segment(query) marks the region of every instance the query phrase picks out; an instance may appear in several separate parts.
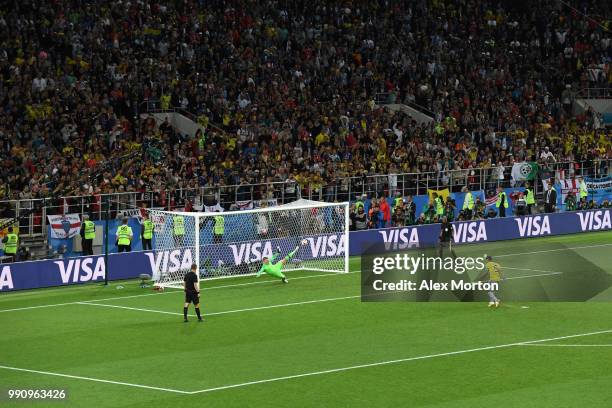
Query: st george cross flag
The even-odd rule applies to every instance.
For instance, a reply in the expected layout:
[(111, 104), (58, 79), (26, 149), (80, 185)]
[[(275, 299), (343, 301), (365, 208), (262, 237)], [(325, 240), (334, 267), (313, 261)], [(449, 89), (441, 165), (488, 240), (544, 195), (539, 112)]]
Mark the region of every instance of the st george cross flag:
[(48, 215), (48, 221), (51, 228), (51, 238), (62, 239), (72, 238), (78, 234), (80, 230), (81, 225), (80, 214), (66, 214), (64, 215)]
[[(565, 200), (569, 192), (573, 192), (576, 197), (579, 197), (579, 184), (576, 179), (562, 179), (557, 182), (554, 187), (557, 189), (559, 197), (558, 200), (559, 205), (565, 202)], [(548, 180), (543, 180), (543, 186), (546, 192)]]

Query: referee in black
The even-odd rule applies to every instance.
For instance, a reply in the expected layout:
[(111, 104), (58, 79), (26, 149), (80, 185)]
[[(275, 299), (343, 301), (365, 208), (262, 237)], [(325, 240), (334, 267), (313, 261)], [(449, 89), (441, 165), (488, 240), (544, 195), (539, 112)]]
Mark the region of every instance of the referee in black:
[(452, 246), (452, 238), (454, 234), (454, 228), (452, 224), (448, 222), (447, 216), (443, 216), (441, 224), (439, 240), (439, 248), (438, 253), (440, 258), (444, 257), (443, 256), (443, 252), (444, 248), (448, 248), (452, 254), (453, 258), (457, 257)]
[(184, 282), (185, 300), (183, 312), (184, 316), (184, 322), (189, 322), (187, 317), (189, 304), (193, 302), (195, 309), (199, 322), (203, 321), (200, 311), (200, 303), (199, 296), (200, 290), (198, 277), (196, 273), (197, 271), (197, 264), (192, 264), (190, 271), (185, 274), (184, 278)]

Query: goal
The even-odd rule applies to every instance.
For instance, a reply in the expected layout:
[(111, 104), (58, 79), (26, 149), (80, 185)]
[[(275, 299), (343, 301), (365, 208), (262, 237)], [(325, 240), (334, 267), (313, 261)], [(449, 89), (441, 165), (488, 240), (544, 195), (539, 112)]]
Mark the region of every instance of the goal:
[(155, 227), (152, 244), (153, 277), (158, 285), (182, 288), (183, 277), (193, 264), (197, 265), (200, 279), (209, 279), (253, 275), (260, 269), (262, 258), (278, 254), (280, 259), (299, 246), (298, 252), (284, 267), (283, 271), (304, 270), (343, 273), (348, 271), (348, 243), (349, 213), (348, 203), (327, 203), (301, 199), (292, 203), (276, 206), (249, 210), (222, 212), (172, 212), (157, 210), (146, 210)]

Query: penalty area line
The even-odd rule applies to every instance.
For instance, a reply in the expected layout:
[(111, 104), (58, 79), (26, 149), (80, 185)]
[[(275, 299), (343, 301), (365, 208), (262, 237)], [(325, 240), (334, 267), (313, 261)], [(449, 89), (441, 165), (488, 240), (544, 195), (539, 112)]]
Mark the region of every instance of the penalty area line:
[(183, 316), (183, 313), (165, 311), (159, 310), (139, 308), (108, 304), (88, 302), (77, 302), (76, 304), (102, 307), (122, 309), (144, 312), (163, 314), (174, 315), (178, 315)]
[(541, 339), (475, 348), (442, 353), (425, 355), (365, 364), (356, 365), (345, 367), (273, 378), (207, 388), (195, 391), (189, 391), (153, 386), (118, 381), (61, 373), (29, 369), (0, 365), (0, 369), (66, 378), (131, 387), (188, 395), (204, 393), (253, 385), (327, 374), (352, 370), (356, 369), (380, 366), (447, 356), (457, 355), (475, 352), (518, 346), (534, 345), (551, 341), (588, 336), (607, 333), (612, 333), (612, 329), (599, 331)]
[[(238, 309), (217, 312), (203, 313), (204, 317), (220, 315), (253, 311), (285, 307), (302, 305), (319, 303), (350, 299), (358, 298), (362, 295), (353, 295), (351, 296), (319, 299), (297, 302), (272, 305), (248, 308)], [(89, 302), (78, 302), (75, 304), (114, 308), (145, 312), (173, 315), (178, 315), (183, 316), (183, 313), (165, 311), (161, 310), (139, 308), (117, 305)], [(189, 315), (193, 317), (193, 314)]]
[[(504, 279), (506, 280), (521, 279), (528, 278), (546, 276), (559, 275), (564, 273), (562, 272), (554, 272), (550, 271), (550, 272), (538, 274), (528, 275), (518, 276), (508, 277)], [(508, 269), (514, 269), (523, 270), (525, 269), (519, 268), (505, 268)]]
[(603, 247), (612, 246), (612, 244), (598, 244), (596, 245), (591, 245), (574, 247), (558, 248), (546, 250), (542, 250), (527, 252), (517, 253), (505, 254), (493, 255), (497, 258), (502, 257), (509, 257), (521, 255), (540, 254), (538, 253), (556, 252), (569, 250), (582, 249), (596, 248)]
[(168, 388), (145, 385), (118, 381), (95, 378), (54, 372), (29, 369), (0, 365), (0, 369), (22, 372), (52, 376), (89, 381), (117, 385), (161, 391), (183, 394), (190, 394), (190, 392)]
[[(222, 285), (216, 286), (206, 287), (202, 287), (201, 290), (210, 290), (226, 288), (246, 286), (278, 282), (278, 280), (261, 280), (263, 281), (250, 282), (235, 284)], [(339, 276), (357, 273), (361, 273), (361, 271), (353, 271), (346, 273), (329, 273), (313, 275), (306, 276), (290, 277), (290, 281), (298, 280), (314, 278), (322, 277)]]
[(599, 331), (557, 337), (510, 343), (506, 344), (461, 350), (449, 352), (425, 355), (385, 361), (350, 366), (319, 371), (258, 380), (209, 388), (190, 392), (192, 394), (204, 393), (223, 390), (243, 387), (247, 386), (274, 382), (299, 378), (315, 376), (352, 370), (364, 368), (375, 367), (433, 358), (457, 355), (475, 352), (519, 346), (529, 345), (551, 341), (588, 336), (606, 333), (612, 333), (612, 329)]
[(612, 344), (520, 344), (520, 346), (533, 346), (552, 347), (612, 347)]
[(326, 302), (350, 299), (360, 298), (362, 295), (354, 295), (350, 296), (340, 297), (314, 300), (282, 304), (265, 306), (249, 308), (240, 309), (208, 313), (207, 316), (215, 315), (219, 315), (252, 311), (284, 307), (309, 304)]
[[(137, 298), (152, 296), (158, 296), (168, 294), (183, 293), (183, 291), (179, 289), (174, 290), (171, 287), (170, 290), (159, 293), (149, 293), (133, 295), (112, 297), (79, 301), (32, 306), (7, 309), (0, 309), (0, 313), (13, 312), (18, 311), (60, 306), (73, 305), (83, 303), (93, 304), (95, 302), (99, 302)], [(263, 280), (261, 281), (217, 286), (205, 287), (201, 288), (202, 291), (209, 290), (260, 284), (266, 284), (279, 283), (275, 280)], [(298, 280), (322, 277), (337, 276), (344, 276), (356, 273), (360, 273), (360, 271), (354, 272), (337, 274), (333, 273), (319, 274), (315, 275), (292, 277), (290, 281)]]

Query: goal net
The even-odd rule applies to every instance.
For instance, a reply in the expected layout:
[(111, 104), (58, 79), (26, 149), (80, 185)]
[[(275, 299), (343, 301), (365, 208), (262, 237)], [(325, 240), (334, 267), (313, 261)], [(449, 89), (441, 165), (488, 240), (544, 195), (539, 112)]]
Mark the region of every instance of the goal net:
[(169, 287), (182, 287), (183, 277), (193, 264), (197, 265), (200, 279), (207, 279), (255, 274), (261, 266), (262, 258), (278, 255), (280, 260), (297, 247), (298, 251), (284, 267), (283, 271), (306, 270), (344, 273), (348, 271), (348, 203), (326, 203), (301, 199), (290, 204), (250, 210), (208, 213), (202, 212), (172, 212), (156, 210), (147, 210), (154, 227), (152, 243), (154, 266), (154, 279), (158, 284)]

